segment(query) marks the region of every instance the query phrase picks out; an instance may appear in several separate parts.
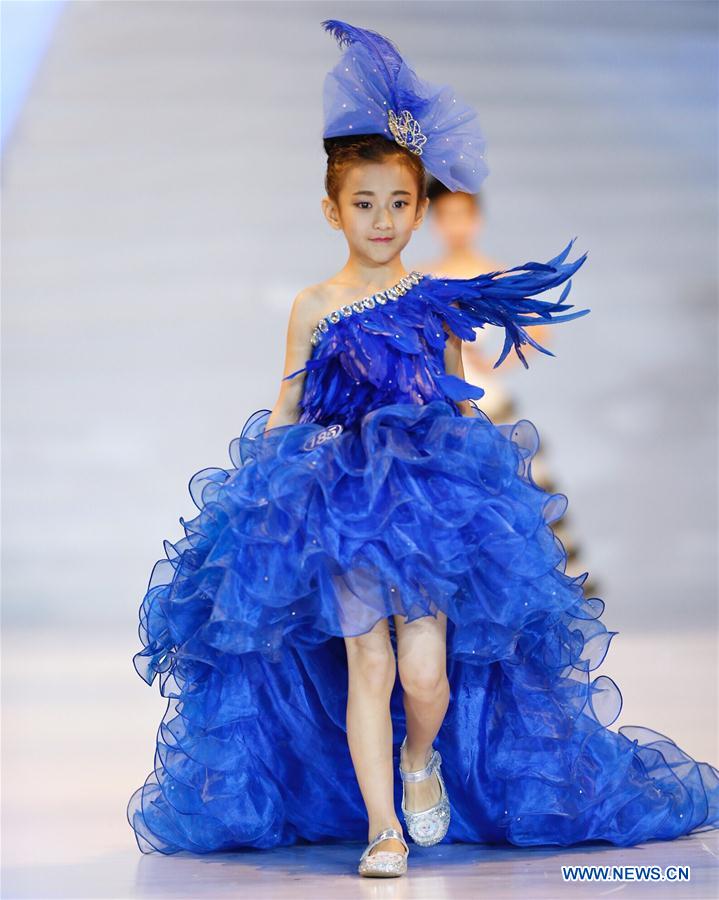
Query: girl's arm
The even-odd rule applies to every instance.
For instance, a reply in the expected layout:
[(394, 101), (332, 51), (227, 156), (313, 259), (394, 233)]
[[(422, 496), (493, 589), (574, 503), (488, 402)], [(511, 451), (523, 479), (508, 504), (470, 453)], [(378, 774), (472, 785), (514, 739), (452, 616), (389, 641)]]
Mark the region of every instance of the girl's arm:
[[(445, 345), (444, 360), (446, 374), (450, 375), (454, 375), (465, 381), (465, 374), (462, 359), (462, 340), (449, 329), (445, 322), (444, 327), (448, 334), (448, 338)], [(455, 401), (463, 416), (471, 417), (475, 415), (474, 408), (469, 400), (463, 400), (461, 401)]]
[[(286, 335), (285, 359), (283, 377), (304, 366), (310, 357), (312, 352), (311, 335), (315, 322), (311, 317), (313, 306), (308, 300), (308, 288), (297, 294), (292, 304)], [(306, 372), (292, 379), (280, 382), (279, 394), (265, 428), (297, 423), (300, 414), (299, 403), (301, 399)]]

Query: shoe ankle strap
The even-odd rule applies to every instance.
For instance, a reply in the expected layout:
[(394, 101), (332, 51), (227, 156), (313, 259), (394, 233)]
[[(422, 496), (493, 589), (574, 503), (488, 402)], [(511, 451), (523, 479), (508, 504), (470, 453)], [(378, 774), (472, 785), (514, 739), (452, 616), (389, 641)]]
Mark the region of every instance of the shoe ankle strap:
[(402, 769), (401, 762), (401, 754), (406, 742), (405, 737), (400, 748), (400, 762), (399, 771), (403, 782), (417, 782), (425, 780), (430, 777), (441, 762), (441, 757), (438, 751), (434, 748), (429, 760), (424, 768), (413, 771), (406, 771)]
[(378, 833), (370, 842), (365, 852), (367, 854), (378, 844), (382, 841), (390, 838), (394, 838), (402, 843), (407, 853), (409, 852), (409, 848), (402, 834), (397, 829), (390, 827)]

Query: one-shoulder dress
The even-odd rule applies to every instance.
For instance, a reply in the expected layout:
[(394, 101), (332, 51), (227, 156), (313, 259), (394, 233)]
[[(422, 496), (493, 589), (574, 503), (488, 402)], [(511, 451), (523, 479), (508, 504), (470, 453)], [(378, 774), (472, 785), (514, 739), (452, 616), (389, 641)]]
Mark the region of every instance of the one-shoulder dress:
[[(200, 513), (190, 520), (180, 519), (185, 536), (164, 544), (165, 556), (156, 562), (139, 612), (141, 649), (133, 658), (136, 671), (150, 686), (156, 678), (168, 705), (157, 734), (153, 770), (128, 801), (127, 816), (141, 851), (208, 853), (244, 847), (267, 848), (299, 842), (366, 841), (367, 816), (351, 762), (346, 733), (347, 667), (345, 637), (366, 633), (382, 618), (389, 618), (391, 644), (397, 649), (392, 617), (447, 616), (447, 667), (451, 703), (434, 745), (440, 750), (452, 815), (445, 842), (564, 846), (595, 840), (626, 846), (650, 839), (666, 839), (719, 826), (719, 771), (690, 757), (672, 739), (644, 726), (611, 727), (621, 709), (621, 692), (610, 676), (596, 673), (615, 634), (600, 621), (605, 603), (582, 590), (588, 573), (572, 578), (565, 572), (566, 551), (551, 527), (567, 507), (565, 494), (544, 492), (532, 478), (531, 463), (540, 443), (536, 427), (527, 419), (496, 426), (473, 402), (483, 391), (444, 369), (447, 332), (472, 342), (477, 328), (493, 325), (506, 329), (502, 357), (535, 342), (526, 329), (533, 324), (563, 322), (586, 314), (566, 302), (573, 276), (588, 254), (567, 263), (572, 240), (557, 257), (467, 279), (449, 279), (412, 272), (393, 287), (333, 311), (313, 329), (309, 361), (286, 379), (306, 373), (297, 422), (268, 428), (269, 409), (255, 410), (229, 445), (230, 466), (205, 468), (190, 477), (189, 492)], [(390, 699), (395, 767), (406, 724), (398, 678)], [(563, 284), (558, 301), (535, 296)], [(473, 414), (462, 414), (459, 403), (466, 399)]]

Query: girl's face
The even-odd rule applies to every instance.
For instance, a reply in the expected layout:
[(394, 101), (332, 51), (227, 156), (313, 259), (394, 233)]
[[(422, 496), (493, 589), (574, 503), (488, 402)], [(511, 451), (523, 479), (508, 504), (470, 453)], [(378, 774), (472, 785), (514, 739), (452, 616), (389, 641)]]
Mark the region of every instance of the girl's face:
[(399, 254), (410, 240), (412, 232), (421, 225), (429, 202), (428, 198), (417, 208), (418, 193), (415, 179), (409, 168), (396, 158), (380, 163), (368, 162), (352, 166), (345, 174), (336, 205), (328, 196), (322, 200), (323, 212), (333, 228), (344, 231), (352, 254), (356, 257), (377, 263), (389, 262)]

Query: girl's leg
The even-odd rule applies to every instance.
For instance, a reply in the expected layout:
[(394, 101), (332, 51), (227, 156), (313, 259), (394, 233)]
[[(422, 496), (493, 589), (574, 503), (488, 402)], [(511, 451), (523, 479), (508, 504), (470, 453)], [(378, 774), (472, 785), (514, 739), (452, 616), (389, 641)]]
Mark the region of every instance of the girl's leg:
[[(392, 752), (392, 725), (390, 711), (390, 697), (396, 676), (396, 662), (390, 638), (388, 619), (381, 619), (370, 632), (354, 637), (345, 637), (347, 653), (349, 684), (347, 710), (347, 733), (350, 752), (361, 793), (367, 809), (369, 822), (368, 841), (381, 831), (392, 826), (403, 833), (394, 806), (394, 778)], [(388, 839), (379, 843), (372, 853), (382, 850), (404, 852), (404, 846), (396, 839)]]
[[(448, 707), (450, 690), (446, 672), (446, 615), (438, 610), (437, 618), (425, 616), (407, 623), (402, 616), (394, 616), (397, 638), (397, 655), (407, 726), (407, 739), (401, 761), (402, 768), (407, 771), (422, 769), (426, 765), (431, 747), (444, 719)], [(405, 782), (405, 804), (408, 811), (417, 812), (429, 808), (439, 801), (441, 790), (438, 779), (434, 776), (421, 782)]]

